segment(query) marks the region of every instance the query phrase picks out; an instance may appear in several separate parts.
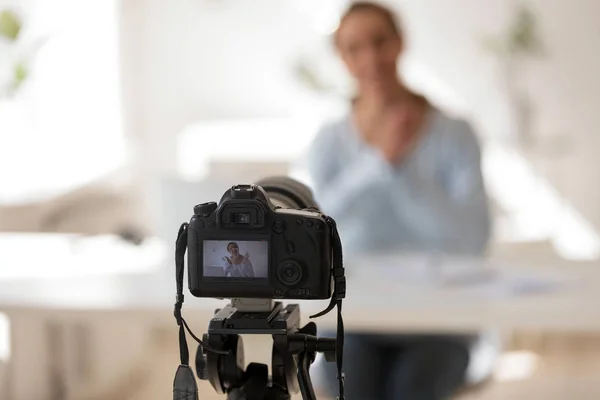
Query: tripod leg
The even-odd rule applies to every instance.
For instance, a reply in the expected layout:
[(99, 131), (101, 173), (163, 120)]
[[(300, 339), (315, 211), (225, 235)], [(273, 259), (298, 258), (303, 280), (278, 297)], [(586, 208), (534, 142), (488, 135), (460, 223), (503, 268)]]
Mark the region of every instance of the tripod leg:
[(314, 353), (303, 352), (299, 354), (298, 382), (299, 384), (301, 393), (304, 400), (316, 400), (316, 397), (312, 383), (309, 373), (309, 369), (315, 357)]
[(298, 392), (297, 373), (297, 368), (295, 356), (288, 349), (287, 335), (273, 335), (272, 360), (271, 366), (272, 370), (272, 380), (273, 386), (277, 386), (290, 393), (294, 394)]
[(234, 388), (227, 393), (227, 400), (238, 400), (242, 399), (257, 400), (262, 400), (266, 398), (268, 387), (268, 365), (257, 363), (250, 363), (247, 368), (242, 379), (242, 384), (238, 387)]

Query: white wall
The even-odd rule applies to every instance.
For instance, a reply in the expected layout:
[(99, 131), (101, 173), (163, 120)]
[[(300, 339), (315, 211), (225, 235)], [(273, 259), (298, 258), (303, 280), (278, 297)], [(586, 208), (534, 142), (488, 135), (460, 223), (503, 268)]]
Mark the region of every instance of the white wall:
[(292, 113), (297, 102), (296, 90), (287, 76), (297, 43), (302, 42), (310, 32), (306, 29), (306, 20), (289, 3), (271, 0), (241, 1), (216, 1), (184, 0), (173, 3), (156, 0), (123, 0), (121, 25), (123, 41), (122, 54), (125, 79), (125, 94), (128, 107), (128, 127), (148, 152), (145, 165), (152, 169), (171, 170), (175, 168), (175, 135), (187, 125), (204, 119), (223, 118), (287, 116)]
[[(600, 165), (595, 154), (600, 142), (600, 115), (597, 111), (600, 103), (600, 80), (596, 78), (600, 67), (600, 27), (597, 17), (600, 13), (600, 2), (593, 0), (533, 0), (529, 2), (540, 18), (541, 35), (547, 46), (547, 58), (531, 62), (524, 74), (523, 86), (528, 89), (536, 107), (537, 118), (534, 122), (535, 134), (546, 144), (537, 146), (536, 153), (531, 159), (542, 173), (546, 175), (559, 192), (597, 226), (600, 226)], [(516, 1), (498, 0), (489, 1), (467, 0), (407, 0), (399, 4), (410, 35), (412, 64), (426, 69), (429, 74), (446, 85), (454, 93), (460, 96), (469, 114), (483, 133), (496, 137), (506, 134), (508, 114), (503, 101), (503, 88), (499, 77), (500, 69), (491, 56), (482, 49), (481, 41), (485, 36), (499, 34), (509, 19)]]
[[(321, 9), (325, 2), (312, 2), (315, 7), (298, 7), (298, 1), (259, 0), (250, 2), (241, 0), (182, 0), (172, 4), (156, 0), (122, 0), (121, 21), (123, 79), (127, 128), (139, 146), (144, 168), (172, 173), (176, 167), (176, 134), (188, 124), (207, 119), (224, 118), (288, 116), (306, 104), (307, 96), (290, 77), (292, 60), (300, 54), (308, 54), (328, 40), (315, 25), (315, 17), (331, 9)], [(595, 158), (595, 149), (599, 142), (600, 113), (595, 112), (600, 101), (600, 81), (595, 77), (600, 68), (600, 31), (595, 16), (600, 15), (600, 2), (593, 0), (531, 0), (539, 14), (543, 37), (548, 46), (548, 59), (533, 62), (527, 72), (525, 84), (529, 89), (537, 108), (536, 133), (541, 136), (562, 137), (553, 151), (535, 159), (537, 167), (547, 175), (560, 192), (599, 227), (600, 169)], [(491, 55), (482, 50), (483, 37), (500, 33), (508, 22), (516, 0), (413, 0), (389, 1), (402, 11), (409, 38), (409, 51), (406, 68), (414, 81), (439, 103), (467, 114), (485, 136), (497, 137), (510, 133), (499, 66)], [(315, 56), (317, 63), (326, 61)]]
[(562, 157), (551, 155), (555, 162), (546, 167), (560, 191), (585, 215), (594, 223), (596, 227), (600, 227), (600, 168), (597, 150), (600, 145), (600, 80), (597, 76), (600, 69), (600, 26), (598, 19), (600, 12), (600, 2), (593, 0), (579, 0), (568, 2), (554, 0), (548, 3), (541, 0), (536, 0), (536, 4), (541, 11), (544, 19), (544, 30), (551, 52), (548, 64), (540, 68), (530, 75), (530, 86), (540, 105), (540, 134), (559, 134), (573, 140), (563, 145), (566, 155)]
[(47, 0), (7, 1), (0, 0), (0, 9), (7, 5), (22, 14), (23, 27), (15, 47), (0, 46), (0, 58), (27, 59), (29, 76), (14, 98), (5, 99), (0, 96), (0, 203), (16, 204), (49, 199), (100, 178), (120, 168), (126, 163), (127, 149), (121, 124), (119, 43), (117, 19), (119, 8), (119, 0)]

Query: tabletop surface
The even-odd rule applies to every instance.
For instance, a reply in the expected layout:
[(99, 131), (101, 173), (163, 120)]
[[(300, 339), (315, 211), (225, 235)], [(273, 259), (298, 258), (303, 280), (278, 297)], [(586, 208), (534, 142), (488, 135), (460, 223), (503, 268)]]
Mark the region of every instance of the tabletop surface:
[[(600, 313), (596, 308), (600, 300), (600, 269), (597, 265), (570, 263), (536, 265), (532, 262), (508, 265), (494, 260), (423, 255), (392, 254), (365, 256), (346, 261), (348, 288), (344, 309), (346, 325), (350, 327), (394, 330), (399, 328), (464, 330), (488, 327), (540, 327), (564, 330), (600, 330)], [(112, 237), (85, 238), (71, 235), (17, 235), (1, 234), (0, 239), (0, 311), (22, 309), (50, 311), (110, 311), (139, 310), (167, 312), (173, 306), (175, 291), (174, 269), (166, 247), (152, 240), (139, 247), (121, 243)], [(210, 312), (226, 301), (214, 299), (197, 299), (188, 294), (184, 308), (191, 310)], [(327, 301), (300, 301), (304, 313), (319, 311), (327, 305)], [(40, 243), (44, 243), (45, 249), (40, 249)]]

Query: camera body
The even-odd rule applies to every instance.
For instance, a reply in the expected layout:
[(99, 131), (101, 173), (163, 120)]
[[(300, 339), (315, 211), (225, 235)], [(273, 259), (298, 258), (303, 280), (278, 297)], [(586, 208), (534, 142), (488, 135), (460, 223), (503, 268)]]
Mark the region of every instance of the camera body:
[(276, 207), (262, 187), (255, 185), (236, 185), (224, 194), (218, 205), (214, 202), (200, 204), (194, 207), (194, 215), (190, 221), (188, 231), (188, 268), (189, 290), (196, 297), (284, 299), (329, 299), (332, 294), (332, 268), (331, 229), (324, 215), (316, 210), (301, 210)]

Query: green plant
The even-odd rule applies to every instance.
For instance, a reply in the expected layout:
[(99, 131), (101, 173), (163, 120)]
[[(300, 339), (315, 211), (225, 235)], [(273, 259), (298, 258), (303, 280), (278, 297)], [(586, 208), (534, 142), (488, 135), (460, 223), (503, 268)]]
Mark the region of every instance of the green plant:
[(10, 41), (16, 41), (17, 37), (18, 37), (21, 30), (22, 26), (21, 20), (17, 14), (10, 10), (3, 10), (0, 14), (0, 35), (5, 37)]
[(22, 21), (18, 14), (11, 10), (6, 9), (0, 12), (0, 47), (0, 66), (5, 72), (3, 82), (0, 82), (0, 94), (13, 95), (22, 86), (29, 76), (29, 70), (26, 57), (23, 54), (19, 37), (23, 27)]
[(518, 8), (512, 21), (505, 32), (499, 37), (487, 38), (484, 42), (484, 46), (491, 51), (501, 56), (518, 56), (522, 57), (529, 56), (541, 56), (546, 54), (545, 46), (538, 32), (538, 23), (536, 15), (526, 3), (521, 3)]

